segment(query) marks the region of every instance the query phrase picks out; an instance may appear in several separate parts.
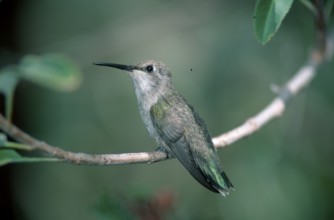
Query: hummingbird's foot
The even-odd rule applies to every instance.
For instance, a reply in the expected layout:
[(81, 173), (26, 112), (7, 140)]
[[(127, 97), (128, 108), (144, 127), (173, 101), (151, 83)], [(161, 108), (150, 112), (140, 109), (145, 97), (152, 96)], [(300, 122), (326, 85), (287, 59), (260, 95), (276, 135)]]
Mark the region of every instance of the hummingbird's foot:
[(155, 163), (155, 162), (167, 159), (170, 159), (174, 157), (169, 151), (162, 147), (158, 147), (158, 148), (154, 150), (154, 153), (159, 154), (163, 153), (167, 156), (163, 159), (160, 158), (162, 157), (159, 157), (155, 159), (154, 158), (149, 162), (147, 163), (151, 164)]
[(155, 150), (156, 153), (158, 151), (166, 153), (167, 157), (166, 159), (170, 159), (175, 157), (174, 156), (173, 153), (169, 150), (163, 147), (157, 147)]

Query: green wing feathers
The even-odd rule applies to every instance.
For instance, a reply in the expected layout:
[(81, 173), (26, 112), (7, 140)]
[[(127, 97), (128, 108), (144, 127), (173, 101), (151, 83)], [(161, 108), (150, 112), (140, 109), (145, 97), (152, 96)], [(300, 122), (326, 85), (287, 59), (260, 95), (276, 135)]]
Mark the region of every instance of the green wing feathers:
[[(210, 190), (214, 192), (219, 192), (224, 195), (227, 194), (232, 185), (220, 166), (219, 158), (217, 154), (205, 127), (204, 123), (193, 110), (193, 109), (184, 102), (186, 106), (182, 106), (181, 110), (177, 108), (173, 104), (162, 99), (151, 107), (150, 113), (153, 124), (160, 137), (168, 147), (172, 151), (174, 155), (188, 171), (197, 181)], [(188, 112), (184, 112), (186, 108)], [(195, 133), (197, 135), (190, 135)]]

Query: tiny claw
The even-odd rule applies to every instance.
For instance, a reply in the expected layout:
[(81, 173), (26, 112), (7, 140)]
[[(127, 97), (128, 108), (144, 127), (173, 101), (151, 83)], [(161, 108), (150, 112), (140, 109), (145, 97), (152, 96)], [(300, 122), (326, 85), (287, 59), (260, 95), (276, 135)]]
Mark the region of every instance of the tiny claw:
[(174, 156), (173, 153), (169, 150), (163, 147), (160, 146), (156, 148), (155, 151), (156, 152), (162, 152), (166, 153), (167, 157), (166, 159), (170, 159), (175, 157)]

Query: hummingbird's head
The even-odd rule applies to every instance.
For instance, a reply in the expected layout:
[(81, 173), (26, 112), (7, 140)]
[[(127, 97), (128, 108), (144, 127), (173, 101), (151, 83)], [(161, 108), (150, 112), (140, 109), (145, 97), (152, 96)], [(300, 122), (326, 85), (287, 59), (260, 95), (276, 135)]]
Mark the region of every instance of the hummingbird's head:
[(157, 61), (149, 60), (133, 65), (127, 65), (111, 63), (94, 63), (95, 65), (106, 66), (115, 68), (127, 71), (131, 77), (133, 81), (136, 91), (140, 95), (152, 94), (151, 95), (157, 94), (163, 90), (171, 87), (171, 73), (164, 63)]

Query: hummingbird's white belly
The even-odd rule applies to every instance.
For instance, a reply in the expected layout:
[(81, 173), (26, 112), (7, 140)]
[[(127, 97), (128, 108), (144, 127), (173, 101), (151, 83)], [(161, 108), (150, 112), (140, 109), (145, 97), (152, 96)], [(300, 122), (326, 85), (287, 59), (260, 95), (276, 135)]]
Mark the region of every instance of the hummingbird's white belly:
[(141, 117), (148, 131), (150, 136), (156, 141), (158, 145), (165, 145), (163, 146), (158, 146), (160, 147), (164, 147), (166, 146), (162, 139), (160, 138), (155, 128), (154, 127), (151, 116), (150, 115), (150, 110), (153, 105), (158, 101), (158, 97), (153, 95), (149, 97), (142, 97), (143, 94), (136, 90), (136, 94), (138, 102), (138, 105), (140, 112)]

